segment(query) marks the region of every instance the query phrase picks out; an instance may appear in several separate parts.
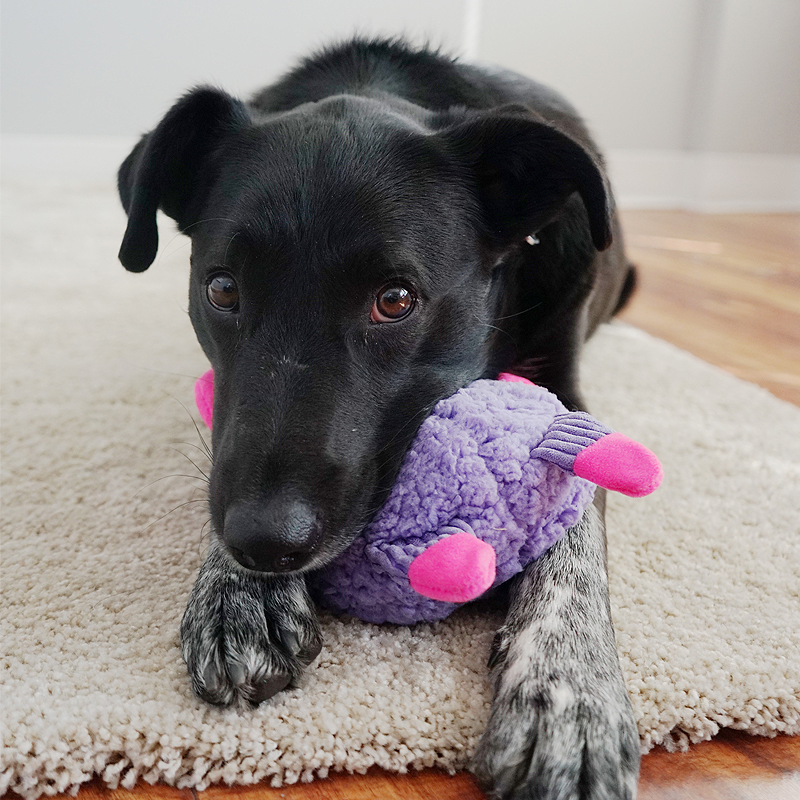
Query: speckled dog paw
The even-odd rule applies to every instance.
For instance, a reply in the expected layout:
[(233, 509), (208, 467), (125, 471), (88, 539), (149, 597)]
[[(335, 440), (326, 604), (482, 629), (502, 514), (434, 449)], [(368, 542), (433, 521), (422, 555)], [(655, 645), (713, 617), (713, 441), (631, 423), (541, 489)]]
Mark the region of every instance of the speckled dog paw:
[(639, 739), (629, 701), (621, 682), (605, 675), (588, 683), (583, 676), (550, 674), (544, 680), (500, 681), (489, 723), (470, 766), (493, 800), (521, 800), (531, 798), (553, 798), (559, 800), (633, 800), (636, 795), (639, 766)]
[(230, 705), (242, 698), (256, 705), (288, 687), (317, 656), (321, 650), (322, 638), (315, 612), (302, 576), (259, 577), (235, 567), (220, 550), (212, 547), (193, 588), (181, 625), (182, 653), (188, 669), (194, 693), (203, 700), (216, 705)]

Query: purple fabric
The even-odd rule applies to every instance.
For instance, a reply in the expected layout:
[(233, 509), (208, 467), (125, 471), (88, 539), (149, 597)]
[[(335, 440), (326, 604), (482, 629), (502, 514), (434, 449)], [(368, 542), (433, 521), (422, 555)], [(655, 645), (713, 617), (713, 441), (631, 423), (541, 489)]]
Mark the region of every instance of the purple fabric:
[(479, 538), (494, 546), (497, 556), (496, 585), (511, 578), (552, 545), (578, 520), (592, 499), (595, 486), (557, 465), (572, 462), (579, 451), (609, 431), (585, 414), (570, 414), (551, 392), (530, 384), (480, 380), (439, 403), (422, 425), (406, 457), (393, 490), (380, 512), (360, 537), (339, 558), (312, 579), (318, 602), (337, 612), (346, 612), (368, 622), (412, 623), (446, 618), (459, 605), (427, 598), (413, 591), (408, 580), (408, 566), (425, 548), (459, 528), (457, 522), (465, 521)]

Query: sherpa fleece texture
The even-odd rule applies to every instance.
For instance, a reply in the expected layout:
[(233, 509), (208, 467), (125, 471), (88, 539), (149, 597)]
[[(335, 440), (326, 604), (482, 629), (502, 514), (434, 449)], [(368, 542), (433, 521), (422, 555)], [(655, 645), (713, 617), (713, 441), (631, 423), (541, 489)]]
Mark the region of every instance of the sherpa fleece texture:
[(542, 388), (518, 382), (481, 380), (439, 402), (420, 430), (405, 459), (392, 492), (374, 521), (347, 551), (315, 578), (315, 588), (324, 606), (372, 622), (408, 623), (443, 619), (454, 611), (456, 604), (429, 598), (412, 590), (407, 580), (410, 564), (427, 549), (451, 534), (450, 526), (459, 527), (455, 520), (466, 520), (479, 538), (493, 546), (497, 557), (494, 585), (507, 581), (556, 542), (577, 521), (594, 496), (595, 486), (532, 454), (557, 416), (567, 411), (554, 395)]
[[(207, 469), (191, 416), (194, 380), (208, 367), (186, 316), (189, 244), (168, 224), (161, 226), (162, 252), (150, 270), (138, 276), (124, 272), (115, 258), (126, 222), (110, 179), (106, 186), (4, 185), (3, 194), (2, 598), (0, 602), (0, 793), (10, 787), (29, 797), (76, 788), (96, 774), (111, 787), (158, 780), (200, 790), (218, 781), (239, 784), (308, 780), (334, 770), (364, 771), (375, 763), (395, 772), (430, 765), (452, 770), (464, 767), (487, 720), (491, 690), (485, 667), (494, 631), (503, 618), (485, 605), (458, 610), (444, 622), (412, 626), (374, 625), (323, 615), (324, 648), (298, 687), (256, 708), (217, 709), (193, 699), (180, 653), (177, 628), (206, 546), (208, 517), (203, 478), (176, 448)], [(672, 748), (709, 738), (724, 725), (764, 735), (800, 731), (800, 410), (632, 328), (613, 324), (591, 341), (582, 365), (582, 383), (592, 414), (658, 452), (667, 476), (659, 491), (641, 500), (609, 494), (607, 514), (611, 604), (622, 664), (644, 751), (660, 743)]]

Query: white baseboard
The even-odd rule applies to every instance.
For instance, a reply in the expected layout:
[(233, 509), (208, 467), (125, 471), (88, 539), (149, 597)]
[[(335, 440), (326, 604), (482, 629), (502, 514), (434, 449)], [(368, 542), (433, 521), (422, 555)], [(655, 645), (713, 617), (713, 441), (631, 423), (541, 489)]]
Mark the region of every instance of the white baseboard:
[(681, 208), (711, 213), (778, 212), (800, 211), (800, 155), (744, 154), (674, 151), (611, 150), (608, 154), (609, 169), (618, 204), (622, 208)]
[[(780, 212), (800, 210), (800, 155), (693, 153), (683, 151), (635, 150), (621, 149), (608, 152), (608, 162), (618, 204), (623, 208), (682, 208), (707, 212)], [(20, 136), (3, 136), (0, 142), (2, 156), (2, 177), (7, 180), (45, 180), (113, 183), (120, 164), (136, 142), (136, 137), (58, 137)]]

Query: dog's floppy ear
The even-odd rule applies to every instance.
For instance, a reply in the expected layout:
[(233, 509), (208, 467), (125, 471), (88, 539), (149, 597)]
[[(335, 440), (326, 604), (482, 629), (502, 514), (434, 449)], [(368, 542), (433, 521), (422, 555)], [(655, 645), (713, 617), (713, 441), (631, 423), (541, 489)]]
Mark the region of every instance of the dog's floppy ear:
[(208, 177), (204, 172), (204, 163), (226, 134), (248, 123), (249, 118), (243, 103), (220, 90), (208, 87), (200, 87), (190, 92), (174, 105), (155, 129), (142, 138), (121, 166), (118, 175), (118, 187), (121, 200), (128, 215), (128, 223), (118, 257), (126, 269), (135, 272), (145, 271), (154, 260), (158, 246), (156, 211), (160, 208), (177, 222), (181, 231), (195, 221), (192, 217)]
[(440, 133), (446, 138), (451, 150), (473, 173), (488, 235), (495, 243), (504, 246), (535, 232), (552, 220), (570, 195), (577, 191), (582, 199), (587, 212), (592, 240), (597, 249), (602, 250), (611, 244), (611, 197), (602, 166), (597, 158), (571, 137), (545, 122), (520, 113), (515, 106), (460, 124)]

